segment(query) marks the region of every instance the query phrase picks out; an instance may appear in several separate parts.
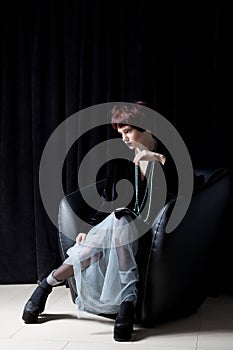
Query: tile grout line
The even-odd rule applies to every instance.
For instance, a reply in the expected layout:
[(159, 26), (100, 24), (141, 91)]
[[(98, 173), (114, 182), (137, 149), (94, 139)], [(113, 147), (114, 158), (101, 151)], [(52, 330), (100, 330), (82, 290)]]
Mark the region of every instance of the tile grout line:
[(63, 350), (70, 344), (70, 341), (67, 341), (65, 345), (64, 343), (64, 346), (60, 349)]
[(200, 331), (202, 327), (202, 310), (200, 310), (200, 319), (199, 328), (197, 332), (196, 344), (195, 349), (196, 350), (198, 350), (199, 341), (199, 337)]
[(10, 339), (11, 339), (17, 334), (23, 330), (26, 326), (27, 325), (23, 325), (22, 328), (19, 329), (12, 334), (9, 338)]

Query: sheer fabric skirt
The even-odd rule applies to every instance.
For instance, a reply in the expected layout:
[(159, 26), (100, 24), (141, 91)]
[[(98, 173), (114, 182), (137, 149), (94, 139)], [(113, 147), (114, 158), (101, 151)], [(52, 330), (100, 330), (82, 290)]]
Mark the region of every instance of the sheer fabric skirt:
[(131, 301), (135, 304), (137, 299), (137, 292), (136, 283), (138, 280), (138, 270), (135, 258), (138, 247), (138, 233), (137, 228), (130, 216), (124, 216), (117, 220), (113, 212), (104, 220), (89, 231), (86, 240), (80, 244), (76, 244), (67, 251), (68, 257), (63, 263), (73, 265), (74, 275), (77, 291), (76, 303), (78, 306), (79, 310), (97, 314), (103, 313), (110, 314), (118, 313), (121, 302), (126, 300)]

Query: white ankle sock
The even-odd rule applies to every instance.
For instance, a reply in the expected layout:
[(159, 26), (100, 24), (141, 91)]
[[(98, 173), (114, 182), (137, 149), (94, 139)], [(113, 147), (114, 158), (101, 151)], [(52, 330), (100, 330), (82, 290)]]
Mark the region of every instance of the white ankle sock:
[(61, 281), (56, 279), (53, 275), (53, 273), (57, 270), (54, 270), (48, 275), (47, 279), (46, 279), (48, 284), (52, 286), (55, 286), (63, 282), (63, 280)]

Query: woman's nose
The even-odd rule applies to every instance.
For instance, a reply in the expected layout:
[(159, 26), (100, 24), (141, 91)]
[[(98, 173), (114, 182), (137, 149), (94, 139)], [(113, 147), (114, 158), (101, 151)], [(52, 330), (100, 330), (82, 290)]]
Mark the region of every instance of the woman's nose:
[(126, 135), (122, 135), (122, 138), (124, 142), (128, 141), (128, 136)]

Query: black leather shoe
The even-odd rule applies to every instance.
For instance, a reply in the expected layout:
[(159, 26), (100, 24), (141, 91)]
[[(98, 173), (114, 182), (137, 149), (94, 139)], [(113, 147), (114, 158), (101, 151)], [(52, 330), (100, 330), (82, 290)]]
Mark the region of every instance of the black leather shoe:
[(133, 303), (129, 301), (126, 301), (121, 304), (119, 313), (115, 321), (114, 330), (114, 340), (119, 341), (129, 341), (131, 338), (133, 332), (134, 312), (134, 307)]
[(40, 283), (33, 293), (28, 301), (25, 306), (24, 309), (22, 317), (25, 323), (33, 323), (37, 322), (39, 314), (41, 314), (44, 310), (47, 299), (52, 290), (52, 286), (47, 283), (46, 278), (45, 277)]

